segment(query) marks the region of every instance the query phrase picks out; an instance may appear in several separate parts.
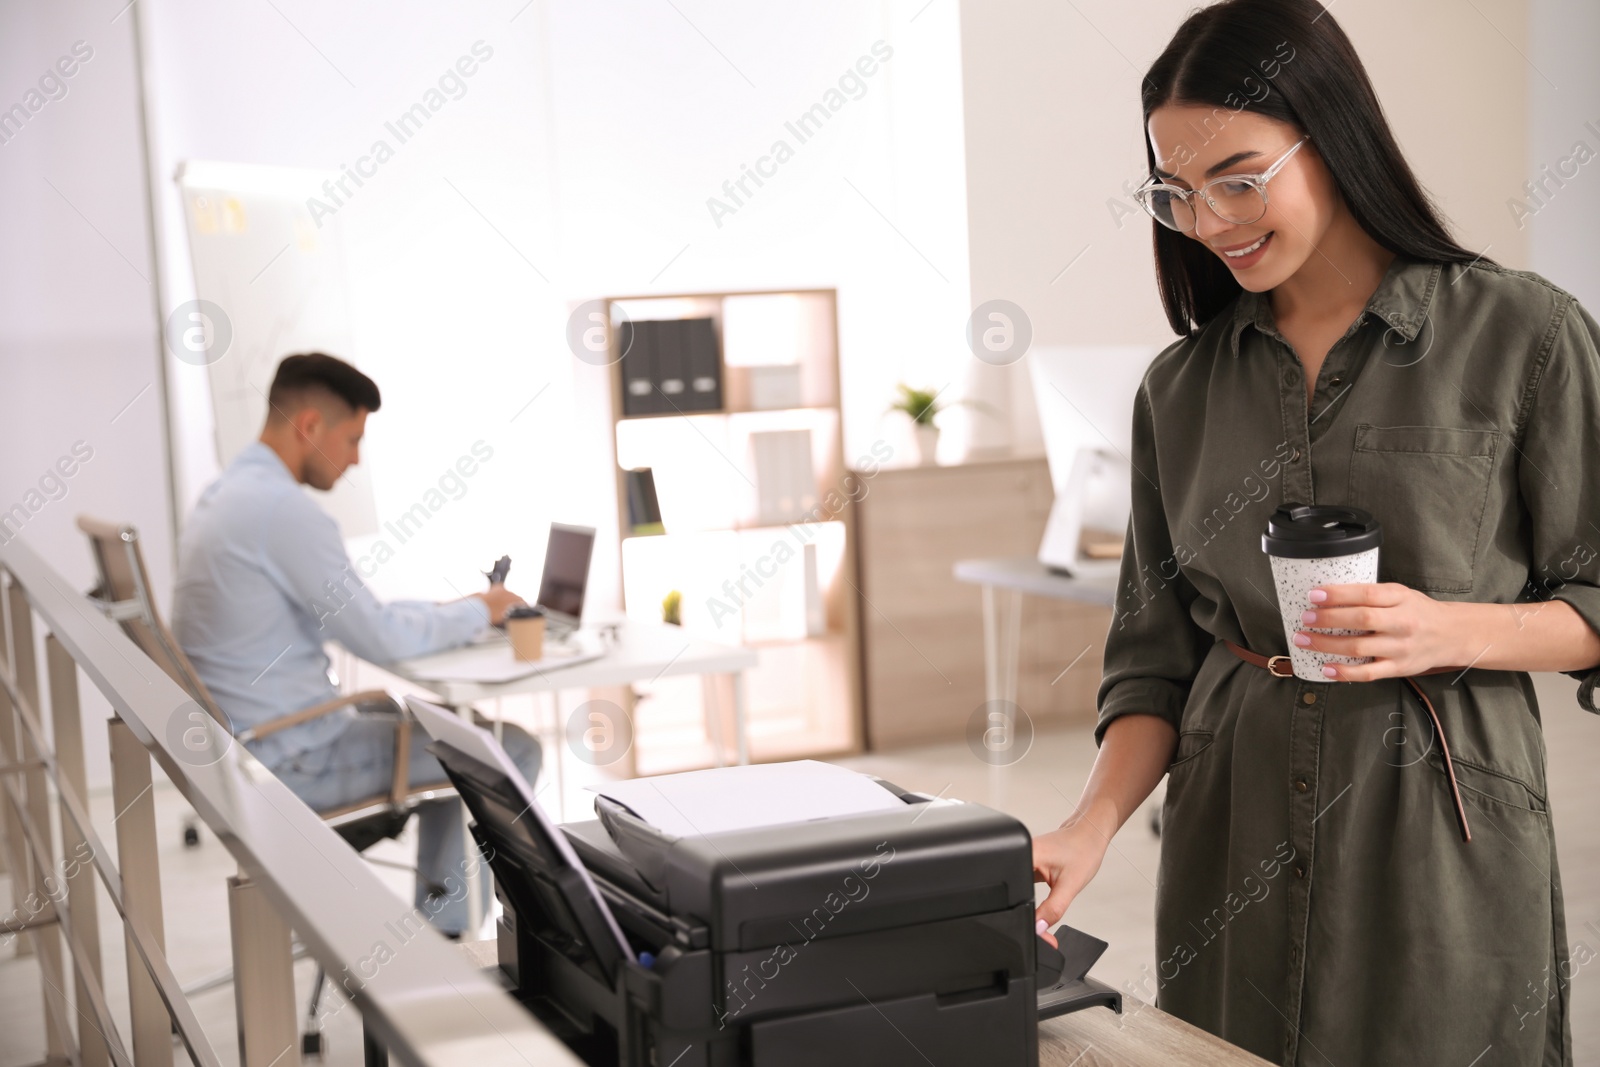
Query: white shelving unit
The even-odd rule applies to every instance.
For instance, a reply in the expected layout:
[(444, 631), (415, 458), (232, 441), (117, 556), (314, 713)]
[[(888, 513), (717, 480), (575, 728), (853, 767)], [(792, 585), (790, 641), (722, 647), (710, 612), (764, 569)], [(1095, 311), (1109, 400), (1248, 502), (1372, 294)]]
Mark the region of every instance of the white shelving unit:
[[(840, 418), (836, 291), (828, 289), (606, 298), (603, 302), (611, 349), (611, 438), (616, 464), (623, 601), (629, 617), (659, 620), (667, 593), (681, 594), (681, 624), (697, 638), (759, 647), (761, 664), (746, 675), (750, 749), (755, 761), (849, 754), (862, 750), (858, 601), (853, 518)], [(715, 410), (624, 415), (623, 322), (689, 318), (711, 318), (718, 344), (723, 404)], [(701, 728), (698, 685), (656, 684), (611, 697), (626, 702), (635, 715), (634, 773), (653, 773), (711, 764), (713, 757)], [(630, 535), (625, 472), (644, 467), (652, 470), (665, 533)]]

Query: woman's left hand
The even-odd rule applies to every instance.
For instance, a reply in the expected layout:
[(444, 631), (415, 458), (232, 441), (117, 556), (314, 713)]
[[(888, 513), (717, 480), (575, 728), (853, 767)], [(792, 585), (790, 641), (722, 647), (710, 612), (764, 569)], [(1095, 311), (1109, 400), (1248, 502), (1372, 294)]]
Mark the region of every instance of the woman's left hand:
[[(1324, 585), (1313, 590), (1307, 612), (1295, 634), (1295, 645), (1320, 652), (1353, 657), (1375, 657), (1367, 664), (1330, 664), (1323, 671), (1330, 679), (1353, 682), (1413, 675), (1437, 666), (1449, 665), (1458, 660), (1458, 644), (1449, 603), (1438, 601), (1401, 583)], [(1308, 627), (1372, 631), (1363, 635), (1339, 636), (1308, 632)], [(1316, 599), (1320, 591), (1326, 595), (1319, 603)]]

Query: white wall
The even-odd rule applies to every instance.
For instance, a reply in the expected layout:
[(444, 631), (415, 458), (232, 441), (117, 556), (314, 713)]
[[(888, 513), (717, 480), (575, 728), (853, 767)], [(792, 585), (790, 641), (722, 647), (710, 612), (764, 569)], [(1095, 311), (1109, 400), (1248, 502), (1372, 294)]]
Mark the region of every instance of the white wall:
[(1546, 182), (1536, 201), (1520, 188), (1506, 190), (1503, 211), (1527, 225), (1530, 267), (1574, 294), (1594, 314), (1600, 314), (1600, 192), (1600, 66), (1595, 63), (1596, 48), (1600, 46), (1600, 5), (1588, 0), (1530, 0), (1531, 22), (1524, 73), (1529, 87), (1530, 115), (1527, 176), (1546, 177), (1546, 166), (1562, 183)]
[[(23, 123), (0, 136), (0, 201), (9, 205), (0, 242), (0, 520), (0, 541), (18, 531), (77, 590), (93, 584), (93, 569), (85, 540), (73, 525), (81, 513), (137, 525), (143, 538), (148, 567), (163, 605), (171, 583), (172, 559), (157, 330), (137, 120), (131, 20), (95, 4), (0, 4), (0, 108), (38, 106)], [(106, 730), (90, 727), (84, 732), (91, 785), (107, 782)], [(86, 724), (105, 720), (110, 706), (91, 685), (79, 684)], [(62, 57), (73, 57), (71, 77), (48, 81)]]
[[(0, 7), (0, 109), (27, 103), (29, 94), (80, 41), (74, 74), (58, 82), (66, 94), (52, 101), (39, 92), (40, 107), (16, 130), (6, 127), (0, 145), (0, 198), (9, 205), (0, 250), (0, 517), (20, 503), (29, 511), (0, 527), (0, 540), (17, 529), (76, 586), (87, 588), (92, 571), (86, 545), (72, 523), (80, 511), (137, 524), (146, 538), (150, 567), (159, 586), (170, 585), (170, 548), (155, 315), (140, 159), (129, 19), (108, 23), (106, 14), (85, 4), (14, 5)], [(92, 456), (58, 486), (46, 476), (77, 442)]]

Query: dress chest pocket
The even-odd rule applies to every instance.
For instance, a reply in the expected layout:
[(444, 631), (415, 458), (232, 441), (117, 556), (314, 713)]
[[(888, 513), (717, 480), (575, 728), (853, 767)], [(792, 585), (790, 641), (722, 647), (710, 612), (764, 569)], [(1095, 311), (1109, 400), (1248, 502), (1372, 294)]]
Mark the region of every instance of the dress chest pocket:
[(1380, 555), (1380, 575), (1388, 579), (1428, 592), (1465, 593), (1472, 589), (1475, 562), (1500, 439), (1496, 431), (1430, 426), (1383, 427), (1358, 423), (1351, 462), (1348, 501), (1371, 512), (1384, 527)]

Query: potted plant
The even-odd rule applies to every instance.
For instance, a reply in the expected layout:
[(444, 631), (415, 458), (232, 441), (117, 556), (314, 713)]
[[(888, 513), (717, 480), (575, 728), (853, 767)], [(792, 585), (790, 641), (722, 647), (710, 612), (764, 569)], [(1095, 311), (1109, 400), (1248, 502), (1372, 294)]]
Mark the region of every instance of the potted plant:
[(904, 412), (911, 420), (915, 434), (915, 442), (920, 465), (934, 465), (940, 429), (934, 420), (948, 406), (940, 403), (936, 392), (914, 388), (901, 381), (897, 386), (897, 396), (887, 410)]

